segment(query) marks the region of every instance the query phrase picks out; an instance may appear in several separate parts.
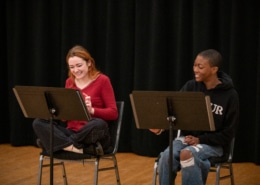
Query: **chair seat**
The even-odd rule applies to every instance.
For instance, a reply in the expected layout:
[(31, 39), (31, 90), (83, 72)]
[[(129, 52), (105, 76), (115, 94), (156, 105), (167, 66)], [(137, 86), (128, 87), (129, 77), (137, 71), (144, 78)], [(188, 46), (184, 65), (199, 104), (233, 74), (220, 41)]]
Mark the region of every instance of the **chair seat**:
[[(54, 152), (53, 154), (53, 158), (67, 160), (78, 160), (89, 159), (94, 158), (94, 156), (87, 154), (83, 154), (67, 151), (57, 151), (59, 152)], [(40, 154), (46, 156), (50, 156), (49, 152), (48, 154), (44, 149)]]
[(213, 157), (209, 158), (209, 160), (212, 166), (219, 163), (224, 163), (228, 161), (229, 155), (230, 154), (226, 154), (220, 157)]
[[(60, 151), (54, 152), (53, 154), (53, 158), (67, 160), (77, 160), (90, 159), (95, 158), (98, 156), (96, 155), (87, 154), (83, 154), (67, 151), (62, 150)], [(110, 147), (108, 148), (104, 151), (105, 155), (109, 155), (110, 154), (113, 152), (113, 147)], [(40, 155), (49, 156), (51, 155), (43, 149), (41, 153), (40, 154)]]

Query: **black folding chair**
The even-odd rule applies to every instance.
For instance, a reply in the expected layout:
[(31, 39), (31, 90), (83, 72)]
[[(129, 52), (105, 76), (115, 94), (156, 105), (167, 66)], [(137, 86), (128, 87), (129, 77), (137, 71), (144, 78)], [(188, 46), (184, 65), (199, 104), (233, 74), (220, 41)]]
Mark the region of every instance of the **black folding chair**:
[[(113, 121), (109, 123), (109, 127), (111, 138), (111, 145), (108, 149), (104, 151), (104, 155), (93, 155), (93, 156), (64, 151), (61, 151), (57, 153), (53, 153), (53, 158), (55, 161), (53, 164), (54, 166), (59, 165), (63, 166), (62, 167), (62, 171), (64, 183), (66, 185), (68, 184), (66, 174), (64, 161), (76, 161), (86, 163), (91, 163), (95, 165), (94, 172), (94, 185), (98, 185), (98, 175), (99, 171), (114, 170), (115, 170), (116, 178), (117, 185), (121, 185), (120, 180), (118, 167), (117, 162), (116, 155), (118, 148), (121, 129), (122, 120), (124, 107), (124, 102), (122, 101), (117, 101), (117, 106), (119, 113), (118, 119)], [(50, 157), (50, 155), (43, 150), (40, 155), (39, 163), (38, 176), (38, 185), (42, 184), (41, 183), (42, 177), (42, 168), (45, 167), (49, 167), (51, 163), (43, 164), (46, 159), (49, 161)], [(113, 166), (105, 167), (102, 168), (98, 166), (101, 159), (111, 160), (113, 162)]]

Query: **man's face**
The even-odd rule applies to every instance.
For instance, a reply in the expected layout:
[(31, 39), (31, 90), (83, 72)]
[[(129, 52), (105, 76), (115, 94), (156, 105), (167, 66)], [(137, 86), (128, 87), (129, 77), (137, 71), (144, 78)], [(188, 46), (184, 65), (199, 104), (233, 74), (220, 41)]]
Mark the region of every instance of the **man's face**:
[(205, 82), (209, 81), (212, 77), (212, 76), (216, 74), (217, 70), (215, 69), (218, 67), (211, 67), (207, 58), (203, 58), (202, 56), (197, 56), (194, 62), (193, 69), (195, 77), (195, 80), (198, 82)]

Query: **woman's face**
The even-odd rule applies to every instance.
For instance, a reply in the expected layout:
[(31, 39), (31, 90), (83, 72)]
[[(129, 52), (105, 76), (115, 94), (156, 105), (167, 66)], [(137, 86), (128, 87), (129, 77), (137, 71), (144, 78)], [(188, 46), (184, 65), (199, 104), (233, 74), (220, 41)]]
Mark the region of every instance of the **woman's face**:
[(75, 76), (75, 79), (81, 79), (87, 76), (89, 71), (89, 67), (91, 64), (91, 63), (86, 61), (79, 57), (75, 56), (68, 58), (68, 64), (70, 72)]

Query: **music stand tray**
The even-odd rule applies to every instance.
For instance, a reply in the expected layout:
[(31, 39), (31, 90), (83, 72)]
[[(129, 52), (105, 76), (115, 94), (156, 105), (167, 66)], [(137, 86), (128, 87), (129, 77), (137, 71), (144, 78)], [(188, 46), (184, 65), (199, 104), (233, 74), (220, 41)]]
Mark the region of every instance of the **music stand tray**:
[(59, 87), (50, 87), (28, 86), (14, 86), (13, 90), (17, 100), (23, 113), (26, 118), (36, 118), (49, 119), (51, 115), (49, 108), (53, 108), (57, 110), (54, 115), (54, 119), (59, 120), (90, 120), (91, 116), (88, 111), (80, 91), (72, 89), (65, 88)]
[(171, 102), (172, 106), (172, 110), (173, 116), (177, 119), (174, 121), (175, 125), (173, 128), (183, 130), (191, 130), (210, 131), (214, 131), (215, 129), (214, 121), (211, 108), (210, 97), (205, 95), (203, 92), (192, 92), (170, 91), (133, 91), (130, 95), (130, 99), (134, 117), (137, 128), (142, 129), (158, 128), (163, 129), (169, 129), (169, 126), (167, 118), (169, 115), (167, 101), (168, 98)]

